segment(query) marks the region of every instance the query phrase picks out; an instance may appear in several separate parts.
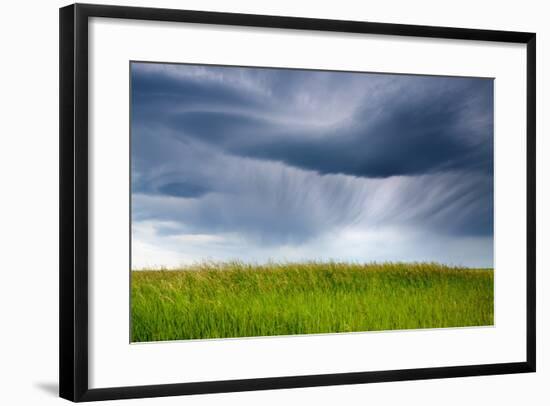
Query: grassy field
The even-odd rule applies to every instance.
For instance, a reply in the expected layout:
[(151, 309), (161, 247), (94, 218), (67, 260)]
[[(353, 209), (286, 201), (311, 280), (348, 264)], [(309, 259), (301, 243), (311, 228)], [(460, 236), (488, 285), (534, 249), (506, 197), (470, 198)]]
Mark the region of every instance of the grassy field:
[(132, 342), (171, 340), (261, 336), (448, 327), (493, 325), (493, 270), (458, 268), (434, 264), (386, 263), (382, 264), (311, 263), (252, 265), (238, 263), (204, 264), (170, 271), (132, 271), (131, 293)]

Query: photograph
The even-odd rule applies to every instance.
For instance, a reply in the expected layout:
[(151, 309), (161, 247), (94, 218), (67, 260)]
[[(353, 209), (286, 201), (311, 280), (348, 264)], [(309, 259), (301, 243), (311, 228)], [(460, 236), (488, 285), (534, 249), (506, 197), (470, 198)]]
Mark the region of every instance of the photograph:
[[(476, 22), (467, 8), (438, 14), (428, 5), (416, 5), (407, 18), (372, 7), (365, 9), (336, 6), (329, 12), (292, 8), (191, 8), (82, 3), (61, 5), (55, 27), (57, 51), (50, 67), (59, 80), (44, 80), (45, 75), (23, 75), (59, 92), (59, 105), (45, 104), (58, 131), (56, 176), (59, 250), (45, 249), (58, 263), (56, 320), (36, 319), (58, 328), (49, 344), (25, 344), (51, 358), (61, 398), (75, 402), (136, 399), (204, 395), (264, 402), (260, 390), (294, 397), (314, 391), (331, 404), (358, 391), (373, 399), (387, 399), (386, 384), (392, 385), (396, 402), (435, 404), (450, 393), (462, 394), (459, 404), (495, 397), (485, 389), (487, 379), (524, 381), (524, 390), (500, 394), (506, 402), (518, 393), (535, 403), (545, 376), (537, 370), (540, 312), (537, 278), (540, 208), (540, 184), (537, 133), (540, 122), (540, 33), (546, 25), (523, 5), (512, 13), (495, 13), (495, 5), (476, 8)], [(26, 111), (27, 119), (14, 121), (15, 128), (30, 122), (42, 136), (45, 121)], [(54, 294), (51, 275), (45, 275), (35, 288)], [(27, 150), (51, 161), (55, 154), (27, 143)], [(452, 389), (465, 378), (474, 386), (471, 392)], [(41, 207), (24, 211), (52, 220)], [(16, 185), (38, 185), (48, 191), (56, 188), (33, 180)], [(414, 381), (419, 390), (403, 392), (405, 381)], [(55, 226), (44, 227), (48, 242)], [(29, 166), (29, 180), (41, 174)], [(437, 392), (425, 388), (436, 380)], [(34, 249), (27, 243), (22, 258)], [(37, 337), (24, 331), (16, 337)], [(16, 69), (37, 64), (17, 63)]]
[(130, 61), (130, 73), (131, 342), (344, 333), (376, 331), (493, 326), (494, 317), (493, 219), (494, 215), (493, 136), (494, 78), (461, 77), (375, 72), (358, 72)]

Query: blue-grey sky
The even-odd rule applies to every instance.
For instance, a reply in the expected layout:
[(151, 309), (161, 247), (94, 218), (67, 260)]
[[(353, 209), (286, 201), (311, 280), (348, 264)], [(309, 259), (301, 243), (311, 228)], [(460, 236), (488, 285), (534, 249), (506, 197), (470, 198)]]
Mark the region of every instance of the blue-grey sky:
[(172, 267), (205, 260), (282, 261), (308, 260), (385, 261), (435, 261), (458, 265), (493, 267), (493, 79), (204, 66), (171, 64), (131, 63), (132, 268), (152, 266)]

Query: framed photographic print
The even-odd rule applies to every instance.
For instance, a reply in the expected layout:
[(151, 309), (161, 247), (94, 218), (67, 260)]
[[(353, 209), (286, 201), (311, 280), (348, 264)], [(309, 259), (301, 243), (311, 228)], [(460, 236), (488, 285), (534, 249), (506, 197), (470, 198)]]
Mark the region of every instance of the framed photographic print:
[(76, 4), (60, 9), (60, 396), (73, 401), (84, 401), (529, 372), (535, 372), (535, 33), (531, 33), (209, 12)]

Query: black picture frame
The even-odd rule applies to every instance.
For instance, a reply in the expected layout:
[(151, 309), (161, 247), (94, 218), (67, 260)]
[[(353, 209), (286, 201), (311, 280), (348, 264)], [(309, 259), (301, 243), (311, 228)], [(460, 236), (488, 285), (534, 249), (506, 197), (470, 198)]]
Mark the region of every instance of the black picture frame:
[[(532, 33), (350, 21), (165, 9), (79, 4), (75, 4), (60, 8), (60, 252), (60, 310), (59, 385), (61, 397), (75, 402), (227, 392), (395, 381), (533, 372), (536, 368), (536, 268), (535, 194), (536, 50), (536, 35)], [(234, 380), (90, 389), (88, 385), (88, 149), (88, 19), (92, 17), (161, 21), (338, 32), (500, 42), (526, 44), (527, 54), (526, 74), (527, 82), (527, 196), (526, 280), (527, 292), (526, 354), (523, 362), (347, 373), (300, 376), (285, 376)]]

